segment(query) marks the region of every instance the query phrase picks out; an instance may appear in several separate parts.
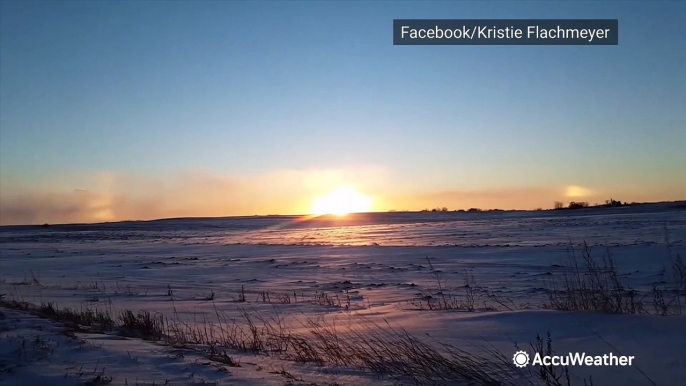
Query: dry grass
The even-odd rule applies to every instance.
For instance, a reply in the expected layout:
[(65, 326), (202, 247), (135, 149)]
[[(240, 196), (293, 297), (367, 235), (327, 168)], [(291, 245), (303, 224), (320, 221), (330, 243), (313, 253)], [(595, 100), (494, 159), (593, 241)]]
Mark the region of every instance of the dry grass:
[(465, 272), (464, 275), (462, 285), (458, 286), (456, 290), (449, 291), (440, 276), (440, 271), (435, 269), (429, 257), (425, 256), (436, 284), (436, 289), (423, 290), (418, 298), (408, 301), (409, 306), (408, 309), (437, 311), (450, 310), (454, 310), (472, 312), (478, 310), (492, 311), (501, 309), (488, 303), (485, 299), (496, 300), (496, 304), (502, 303), (505, 307), (502, 309), (511, 309), (510, 304), (511, 300), (498, 297), (490, 293), (484, 288), (477, 286), (474, 276)]
[(600, 259), (595, 258), (591, 247), (584, 242), (579, 253), (571, 244), (568, 248), (568, 256), (566, 264), (562, 268), (561, 274), (548, 283), (549, 289), (549, 308), (568, 311), (593, 311), (616, 314), (634, 314), (646, 312), (643, 306), (642, 296), (634, 289), (622, 283), (610, 251), (606, 248)]
[(646, 300), (651, 294), (654, 313), (661, 315), (681, 315), (683, 306), (686, 305), (686, 267), (680, 255), (672, 256), (669, 241), (667, 241), (669, 264), (669, 268), (663, 268), (659, 275), (663, 280), (659, 283), (653, 284), (652, 291), (643, 293), (627, 285), (622, 281), (609, 248), (604, 248), (601, 257), (597, 258), (592, 248), (584, 242), (579, 251), (569, 244), (567, 261), (562, 268), (561, 275), (548, 282), (549, 302), (544, 307), (567, 311), (591, 311), (616, 314), (639, 314), (648, 313), (644, 305), (652, 303)]
[(110, 331), (114, 328), (115, 323), (109, 311), (105, 310), (89, 308), (83, 308), (79, 310), (68, 308), (60, 308), (53, 303), (42, 303), (37, 310), (37, 315), (63, 323), (68, 326), (77, 330), (82, 330), (87, 327), (88, 331), (103, 332)]
[(303, 328), (295, 329), (280, 315), (266, 317), (253, 310), (241, 309), (241, 319), (230, 318), (217, 311), (214, 320), (204, 319), (195, 323), (167, 322), (168, 332), (166, 339), (173, 345), (204, 345), (210, 347), (230, 349), (272, 356), (282, 359), (319, 365), (331, 365), (363, 369), (394, 378), (408, 380), (418, 384), (440, 384), (457, 381), (480, 385), (501, 385), (529, 384), (525, 376), (510, 363), (511, 359), (492, 349), (485, 349), (482, 355), (470, 353), (450, 345), (423, 341), (413, 336), (401, 328), (388, 325), (381, 326), (361, 317), (353, 318), (343, 326), (331, 322), (306, 318), (301, 323)]
[(665, 228), (665, 242), (667, 249), (668, 264), (660, 271), (661, 283), (655, 283), (652, 289), (654, 311), (661, 315), (681, 315), (683, 307), (686, 306), (686, 265), (679, 254), (674, 255), (672, 251), (672, 244), (670, 239), (668, 230)]
[[(50, 302), (34, 308), (30, 304), (0, 300), (0, 305), (32, 312), (40, 316), (61, 322), (78, 330), (115, 331), (127, 336), (156, 341), (201, 352), (209, 359), (230, 366), (241, 366), (230, 351), (248, 352), (297, 362), (362, 369), (384, 376), (417, 384), (532, 385), (562, 386), (570, 383), (567, 369), (556, 367), (535, 367), (525, 371), (513, 366), (510, 358), (489, 345), (467, 351), (459, 347), (413, 336), (400, 327), (388, 323), (380, 325), (360, 316), (350, 315), (344, 325), (334, 319), (317, 319), (301, 315), (291, 320), (280, 314), (277, 308), (268, 316), (248, 307), (241, 307), (238, 317), (230, 317), (215, 307), (214, 314), (184, 320), (174, 308), (173, 318), (141, 310), (137, 313), (126, 309), (113, 317), (111, 312), (88, 308), (80, 309), (59, 308)], [(592, 311), (617, 314), (645, 313), (644, 304), (645, 296), (622, 282), (611, 253), (605, 248), (600, 258), (585, 242), (579, 251), (569, 247), (567, 262), (549, 283), (550, 289), (547, 307), (566, 311)], [(505, 309), (516, 309), (514, 302), (483, 291), (476, 285), (473, 277), (466, 274), (459, 293), (449, 293), (430, 259), (426, 257), (438, 290), (411, 303), (420, 309), (476, 311), (482, 293)], [(686, 269), (680, 255), (670, 257), (669, 273), (665, 269), (665, 285), (653, 287), (655, 311), (663, 315), (681, 313), (681, 307), (686, 301)], [(318, 291), (310, 296), (284, 293), (272, 296), (266, 291), (257, 296), (263, 303), (286, 304), (305, 301), (312, 304), (350, 309), (350, 297)], [(537, 336), (530, 349), (544, 355), (552, 353), (552, 340), (548, 334), (547, 340)], [(237, 302), (246, 303), (245, 289), (241, 287)], [(167, 295), (174, 301), (172, 288), (167, 285)]]
[(281, 293), (271, 293), (267, 291), (261, 291), (257, 297), (256, 302), (260, 303), (279, 304), (306, 303), (319, 306), (342, 308), (348, 310), (353, 308), (353, 304), (347, 289), (342, 294), (319, 291), (309, 294), (302, 293), (299, 295), (295, 292), (291, 293), (287, 292)]
[(155, 341), (163, 338), (165, 329), (164, 326), (164, 317), (160, 314), (154, 314), (147, 311), (140, 311), (135, 314), (132, 311), (127, 310), (120, 312), (119, 319), (119, 325), (123, 336), (135, 337), (147, 340), (151, 340)]
[[(421, 384), (447, 384), (457, 382), (478, 385), (511, 385), (534, 384), (523, 372), (513, 366), (510, 358), (491, 348), (484, 347), (481, 354), (471, 353), (451, 345), (421, 340), (399, 327), (376, 324), (362, 317), (352, 318), (344, 325), (338, 325), (334, 322), (304, 318), (297, 330), (279, 314), (267, 317), (255, 311), (242, 308), (240, 318), (230, 318), (217, 310), (214, 318), (184, 322), (176, 313), (174, 319), (144, 311), (135, 313), (128, 310), (122, 311), (116, 319), (109, 318), (107, 323), (112, 323), (112, 328), (127, 336), (150, 340), (160, 340), (169, 345), (202, 352), (208, 358), (234, 367), (241, 364), (226, 351), (233, 350), (271, 356), (281, 359), (320, 365), (331, 365), (362, 369), (395, 379)], [(93, 310), (76, 311), (49, 305), (33, 307), (24, 303), (9, 304), (2, 302), (4, 306), (30, 311), (40, 316), (58, 321), (69, 321), (75, 325), (97, 325), (99, 320)]]

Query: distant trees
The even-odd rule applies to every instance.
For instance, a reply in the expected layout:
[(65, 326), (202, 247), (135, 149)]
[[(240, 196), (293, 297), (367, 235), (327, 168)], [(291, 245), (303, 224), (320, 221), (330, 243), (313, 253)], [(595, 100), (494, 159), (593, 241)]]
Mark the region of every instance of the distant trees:
[(621, 201), (617, 201), (611, 198), (612, 199), (606, 200), (605, 201), (605, 206), (610, 207), (619, 207), (629, 205), (625, 202), (623, 205)]
[[(492, 209), (484, 209), (473, 207), (468, 209), (467, 210), (463, 209), (452, 210), (452, 212), (473, 212), (471, 213), (480, 212), (503, 212), (506, 210), (496, 208)], [(451, 210), (446, 207), (437, 207), (430, 210), (426, 208), (420, 211), (423, 212), (451, 212)]]
[(589, 203), (587, 202), (575, 202), (573, 201), (569, 203), (568, 209), (578, 209), (587, 208), (589, 207)]
[(439, 207), (432, 209), (432, 212), (447, 212), (448, 210), (448, 208), (446, 207), (442, 207), (438, 208)]
[(565, 206), (563, 202), (558, 201), (554, 201), (554, 208), (555, 210), (568, 209), (577, 209), (588, 208), (590, 203), (586, 202), (576, 202), (574, 201), (570, 202), (568, 206)]
[[(563, 209), (581, 209), (590, 207), (589, 202), (579, 202), (571, 201), (566, 207), (563, 202), (559, 201), (554, 201), (554, 209), (558, 210)], [(605, 200), (605, 204), (601, 205), (596, 203), (593, 207), (597, 208), (608, 207), (619, 207), (632, 205), (636, 205), (639, 203), (632, 202), (631, 204), (626, 202), (612, 199)]]
[(424, 209), (420, 211), (422, 212), (447, 212), (449, 211), (447, 207), (437, 207), (430, 210), (428, 209)]

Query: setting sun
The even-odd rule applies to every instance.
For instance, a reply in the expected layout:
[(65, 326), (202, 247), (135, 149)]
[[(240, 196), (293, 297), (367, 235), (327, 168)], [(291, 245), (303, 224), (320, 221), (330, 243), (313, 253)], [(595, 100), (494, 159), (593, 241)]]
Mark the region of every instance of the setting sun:
[(312, 213), (317, 215), (332, 214), (342, 216), (351, 213), (367, 212), (371, 210), (372, 204), (372, 199), (359, 193), (353, 189), (348, 187), (340, 187), (323, 196), (316, 198), (313, 203), (311, 209)]

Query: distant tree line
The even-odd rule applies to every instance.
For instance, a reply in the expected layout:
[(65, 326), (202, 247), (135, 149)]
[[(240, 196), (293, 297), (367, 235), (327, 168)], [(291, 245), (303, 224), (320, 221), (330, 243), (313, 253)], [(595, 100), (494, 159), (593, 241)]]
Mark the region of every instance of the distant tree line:
[(554, 208), (555, 210), (566, 209), (578, 209), (587, 208), (589, 207), (589, 203), (584, 201), (585, 202), (578, 202), (574, 201), (570, 202), (566, 207), (563, 202), (559, 201), (555, 201), (554, 204)]
[(631, 205), (637, 203), (634, 203), (630, 204), (626, 202), (622, 203), (621, 201), (617, 201), (613, 199), (608, 199), (610, 200), (605, 200), (605, 206), (610, 207), (617, 207)]
[[(474, 208), (475, 207), (465, 210), (464, 209), (452, 210), (454, 212), (501, 212), (505, 210), (501, 209), (488, 209)], [(423, 212), (447, 212), (452, 211), (445, 207), (435, 207), (437, 208), (430, 209), (426, 208), (420, 211)]]
[[(569, 209), (581, 209), (590, 207), (589, 202), (581, 202), (571, 201), (566, 207), (563, 202), (559, 201), (554, 201), (554, 210)], [(611, 198), (610, 200), (605, 200), (605, 204), (596, 204), (592, 207), (617, 207), (633, 205), (639, 204), (634, 202), (630, 203), (618, 201)]]
[[(616, 200), (612, 199), (607, 200), (602, 204), (595, 203), (594, 205), (590, 205), (588, 201), (572, 201), (567, 204), (561, 201), (554, 201), (553, 210), (575, 209), (582, 209), (592, 207), (596, 208), (609, 207), (620, 207), (641, 204), (637, 202), (633, 202), (629, 203)], [(447, 207), (443, 206), (444, 207), (436, 207), (431, 209), (427, 208), (421, 210), (421, 212), (498, 212), (502, 212), (505, 210), (499, 209), (492, 209), (470, 208), (466, 210), (465, 209), (451, 210)], [(388, 212), (408, 212), (408, 210), (402, 210), (400, 211), (393, 209)], [(543, 211), (544, 209), (540, 207), (534, 209), (534, 211)]]
[(437, 208), (430, 209), (426, 208), (420, 211), (423, 212), (447, 212), (450, 210), (446, 207), (435, 207)]

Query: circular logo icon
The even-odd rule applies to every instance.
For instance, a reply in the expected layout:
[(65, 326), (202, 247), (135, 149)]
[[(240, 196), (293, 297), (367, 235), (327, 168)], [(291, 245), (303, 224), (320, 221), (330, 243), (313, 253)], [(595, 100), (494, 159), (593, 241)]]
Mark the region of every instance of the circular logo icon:
[(513, 361), (514, 365), (520, 368), (522, 368), (528, 365), (530, 359), (528, 354), (524, 351), (518, 351), (514, 354), (513, 359)]

